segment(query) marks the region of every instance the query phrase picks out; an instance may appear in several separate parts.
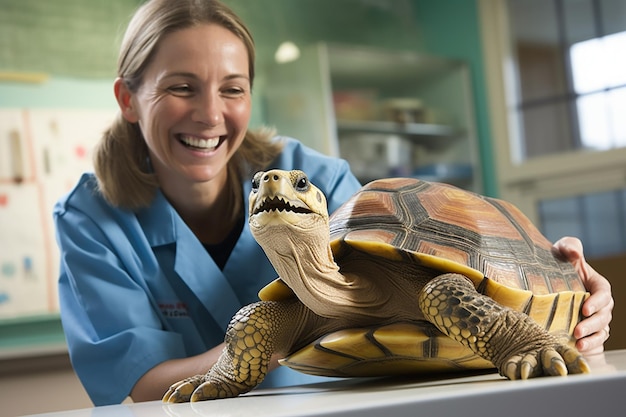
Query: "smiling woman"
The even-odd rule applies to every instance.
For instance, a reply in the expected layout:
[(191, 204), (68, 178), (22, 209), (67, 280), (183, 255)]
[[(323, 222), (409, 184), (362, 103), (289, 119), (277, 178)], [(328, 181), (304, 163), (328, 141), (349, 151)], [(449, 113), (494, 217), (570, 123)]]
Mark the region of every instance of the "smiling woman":
[[(130, 23), (122, 44), (114, 92), (121, 113), (98, 144), (95, 156), (95, 175), (86, 174), (72, 192), (55, 206), (55, 219), (62, 256), (59, 289), (62, 317), (74, 368), (96, 405), (118, 402), (130, 394), (135, 401), (160, 398), (171, 383), (210, 368), (221, 350), (224, 333), (233, 312), (257, 299), (257, 291), (277, 275), (251, 236), (244, 215), (252, 174), (263, 167), (300, 168), (314, 178), (328, 196), (329, 209), (334, 210), (360, 186), (344, 161), (323, 156), (288, 138), (274, 138), (271, 130), (250, 131), (251, 93), (254, 77), (254, 44), (246, 28), (228, 8), (214, 0), (152, 0), (141, 6)], [(294, 383), (305, 380), (282, 371), (267, 379), (270, 384)], [(176, 315), (169, 306), (176, 306)]]
[[(124, 117), (129, 123), (138, 123), (145, 139), (153, 171), (159, 179), (161, 190), (175, 206), (182, 208), (183, 204), (190, 204), (189, 197), (195, 195), (199, 198), (215, 199), (225, 187), (227, 176), (226, 165), (243, 141), (249, 120), (251, 108), (248, 55), (244, 43), (232, 32), (217, 24), (210, 24), (178, 30), (164, 38), (142, 77), (142, 83), (135, 93), (127, 87), (123, 78), (118, 78), (115, 83), (116, 96)], [(197, 184), (202, 184), (203, 191), (197, 194)], [(218, 236), (215, 240), (219, 241), (224, 236)]]

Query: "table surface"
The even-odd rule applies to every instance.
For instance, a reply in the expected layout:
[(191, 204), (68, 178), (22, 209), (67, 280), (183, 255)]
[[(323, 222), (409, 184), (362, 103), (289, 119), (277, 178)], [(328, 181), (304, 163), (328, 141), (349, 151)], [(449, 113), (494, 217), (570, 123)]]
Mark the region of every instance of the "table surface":
[(592, 370), (591, 374), (540, 378), (523, 381), (509, 381), (494, 373), (457, 374), (438, 379), (419, 377), (363, 379), (351, 379), (277, 389), (255, 390), (238, 398), (172, 405), (164, 404), (158, 401), (100, 407), (37, 415), (41, 417), (115, 417), (135, 416), (166, 417), (215, 416), (226, 417), (253, 416), (268, 417), (357, 416), (361, 417), (428, 416), (480, 416), (535, 417), (532, 415), (579, 416), (609, 415), (623, 416), (626, 391), (626, 350), (616, 350), (588, 357)]

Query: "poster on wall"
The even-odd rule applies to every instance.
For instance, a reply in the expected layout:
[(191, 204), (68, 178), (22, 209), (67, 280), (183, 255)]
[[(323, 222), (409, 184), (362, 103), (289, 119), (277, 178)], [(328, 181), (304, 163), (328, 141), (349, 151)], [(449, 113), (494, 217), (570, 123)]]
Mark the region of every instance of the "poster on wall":
[(56, 244), (52, 216), (53, 206), (58, 199), (72, 188), (83, 172), (92, 170), (92, 155), (94, 146), (115, 115), (112, 110), (14, 109), (1, 109), (0, 114), (0, 320), (19, 317), (56, 313), (58, 309), (57, 284), (59, 265), (59, 252)]

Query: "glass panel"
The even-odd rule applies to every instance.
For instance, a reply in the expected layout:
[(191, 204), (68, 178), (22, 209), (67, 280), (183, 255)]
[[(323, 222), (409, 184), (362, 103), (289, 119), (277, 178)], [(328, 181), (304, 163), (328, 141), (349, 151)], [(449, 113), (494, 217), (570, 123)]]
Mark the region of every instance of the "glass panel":
[(512, 32), (511, 36), (517, 57), (519, 80), (519, 95), (522, 102), (549, 97), (566, 91), (567, 85), (564, 77), (563, 56), (559, 41), (558, 26), (554, 24), (557, 17), (555, 2), (543, 0), (509, 0), (511, 19)]
[(575, 147), (570, 127), (569, 108), (568, 110), (569, 102), (560, 102), (562, 103), (548, 104), (529, 108), (524, 110), (522, 115), (523, 119), (523, 133), (525, 140), (523, 152), (527, 158), (542, 155), (568, 151)]
[(601, 20), (604, 34), (610, 34), (623, 31), (625, 29), (626, 15), (626, 1), (622, 0), (600, 0)]
[(608, 256), (626, 251), (626, 190), (618, 190), (598, 193), (591, 193), (578, 196), (556, 199), (547, 199), (540, 201), (538, 205), (541, 230), (547, 238), (553, 242), (564, 236), (574, 236), (580, 238), (583, 242), (586, 256), (590, 258)]
[[(606, 61), (608, 65), (606, 69), (607, 77), (608, 78), (607, 83), (608, 87), (616, 87), (626, 85), (626, 31), (622, 31), (605, 37), (603, 38), (605, 45), (605, 53), (607, 57)], [(626, 19), (624, 22), (624, 26), (626, 26)]]
[(583, 146), (589, 148), (599, 150), (606, 150), (618, 147), (626, 146), (626, 119), (624, 116), (624, 109), (626, 109), (626, 88), (622, 88), (603, 93), (592, 94), (580, 97), (577, 101), (580, 127), (580, 135)]
[(582, 197), (582, 204), (584, 215), (583, 223), (586, 230), (585, 240), (584, 241), (586, 256), (593, 257), (604, 256), (622, 252), (624, 247), (624, 223), (621, 221), (620, 210), (624, 208), (618, 202), (619, 193), (615, 192), (608, 192), (606, 193), (589, 194)]
[(574, 44), (570, 49), (570, 55), (575, 93), (581, 94), (598, 91), (605, 88), (616, 87), (626, 85), (626, 53), (626, 32), (620, 32), (605, 37), (592, 39)]
[(539, 215), (542, 232), (551, 242), (555, 242), (562, 237), (567, 236), (574, 236), (582, 239), (584, 234), (581, 220), (582, 215), (578, 197), (572, 197), (570, 198), (543, 200), (539, 202)]
[(563, 3), (564, 24), (565, 38), (567, 44), (571, 44), (582, 41), (594, 38), (598, 36), (597, 28), (592, 17), (594, 12), (593, 7), (592, 0), (569, 0)]
[(577, 100), (577, 106), (579, 115), (580, 131), (581, 140), (584, 147), (599, 150), (607, 150), (613, 148), (613, 136), (611, 131), (609, 113), (610, 107), (606, 93), (599, 93), (583, 96)]
[(582, 94), (597, 91), (608, 86), (608, 81), (606, 78), (605, 69), (608, 64), (607, 60), (607, 56), (604, 49), (604, 42), (600, 39), (593, 39), (575, 44), (570, 49), (570, 56), (572, 69), (574, 89), (576, 92)]
[(609, 112), (610, 125), (613, 138), (614, 147), (622, 147), (626, 146), (626, 119), (625, 115), (626, 103), (626, 87), (613, 90), (608, 93), (609, 97), (609, 103), (610, 107)]
[(543, 44), (532, 44), (519, 42), (516, 46), (517, 60), (520, 82), (519, 100), (524, 103), (535, 100), (539, 100), (557, 95), (564, 94), (567, 89), (567, 84), (561, 50), (557, 45)]

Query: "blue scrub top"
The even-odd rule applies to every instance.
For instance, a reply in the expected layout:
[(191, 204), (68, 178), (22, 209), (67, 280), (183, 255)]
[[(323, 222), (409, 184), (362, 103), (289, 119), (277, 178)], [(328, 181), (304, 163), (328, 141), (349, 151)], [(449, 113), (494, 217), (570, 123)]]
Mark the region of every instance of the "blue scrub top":
[[(61, 317), (74, 369), (95, 405), (117, 404), (126, 398), (139, 378), (162, 361), (200, 354), (222, 342), (229, 320), (240, 307), (258, 300), (257, 291), (276, 277), (276, 273), (260, 247), (252, 237), (247, 222), (223, 270), (219, 269), (203, 246), (160, 192), (148, 208), (133, 212), (110, 206), (98, 192), (95, 176), (90, 173), (83, 175), (76, 187), (55, 205), (54, 216), (61, 259), (59, 286)], [(334, 211), (360, 187), (345, 161), (320, 154), (291, 139), (283, 138), (285, 145), (283, 152), (269, 168), (299, 169), (307, 173), (311, 181), (326, 194), (330, 213)], [(279, 386), (312, 382), (315, 378), (282, 367), (269, 374), (262, 386)], [(251, 181), (243, 183), (244, 203), (247, 208)]]

